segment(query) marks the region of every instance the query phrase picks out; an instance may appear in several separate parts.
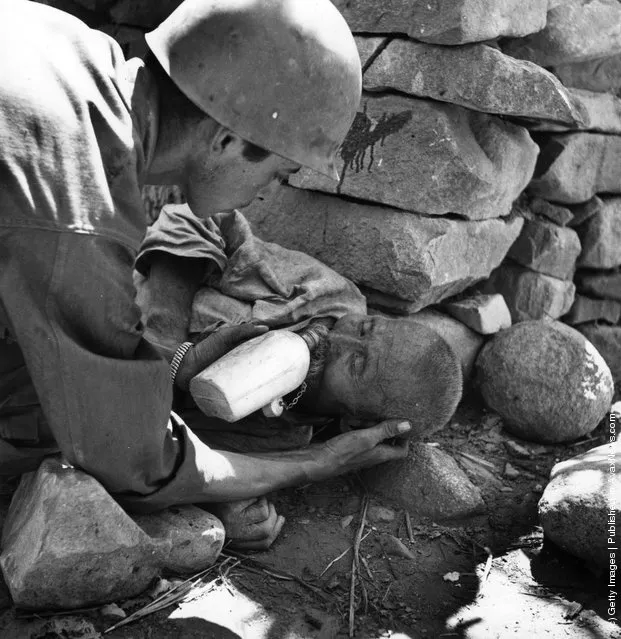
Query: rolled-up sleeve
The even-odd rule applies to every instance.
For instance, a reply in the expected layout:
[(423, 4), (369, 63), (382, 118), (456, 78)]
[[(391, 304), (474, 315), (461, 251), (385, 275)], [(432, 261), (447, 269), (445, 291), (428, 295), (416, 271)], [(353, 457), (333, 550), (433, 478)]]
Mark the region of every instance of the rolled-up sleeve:
[(180, 419), (170, 413), (172, 394), (168, 365), (143, 338), (139, 310), (135, 304), (132, 280), (133, 250), (114, 240), (103, 236), (27, 228), (0, 229), (0, 297), (13, 331), (22, 350), (44, 412), (58, 445), (68, 461), (96, 477), (125, 507), (142, 511), (153, 510), (177, 503), (199, 501), (210, 479), (209, 462), (211, 451), (194, 436)]

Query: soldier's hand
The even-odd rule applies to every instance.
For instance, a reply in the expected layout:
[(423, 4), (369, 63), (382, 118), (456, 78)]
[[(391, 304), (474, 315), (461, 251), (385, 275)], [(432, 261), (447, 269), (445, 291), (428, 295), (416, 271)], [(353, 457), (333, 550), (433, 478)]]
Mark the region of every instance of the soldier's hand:
[(318, 481), (352, 471), (369, 467), (389, 461), (403, 459), (407, 456), (408, 446), (406, 435), (411, 429), (411, 425), (407, 422), (396, 420), (388, 420), (367, 429), (353, 431), (339, 435), (323, 443), (312, 446), (307, 449), (313, 457), (312, 471), (308, 474), (311, 481)]
[(222, 328), (205, 336), (201, 335), (194, 345), (185, 355), (178, 370), (174, 383), (183, 391), (187, 391), (192, 378), (198, 374), (208, 366), (245, 341), (263, 334), (270, 330), (265, 326), (246, 323), (240, 325)]

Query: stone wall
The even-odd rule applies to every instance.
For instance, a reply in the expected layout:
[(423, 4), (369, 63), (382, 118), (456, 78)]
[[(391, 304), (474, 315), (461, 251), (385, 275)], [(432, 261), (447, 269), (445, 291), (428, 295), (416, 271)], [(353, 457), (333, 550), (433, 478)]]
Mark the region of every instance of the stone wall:
[[(334, 0), (355, 33), (363, 65), (364, 93), (360, 109), (338, 157), (340, 180), (337, 184), (304, 170), (270, 200), (255, 203), (245, 211), (260, 236), (311, 253), (360, 284), (372, 305), (404, 314), (432, 305), (446, 306), (475, 292), (502, 294), (513, 321), (560, 317), (583, 332), (599, 349), (621, 385), (621, 29), (621, 2), (610, 0)], [(181, 2), (172, 0), (42, 0), (73, 13), (118, 39), (128, 56), (144, 52), (143, 34)], [(146, 199), (154, 215), (161, 202), (181, 195), (152, 189)]]

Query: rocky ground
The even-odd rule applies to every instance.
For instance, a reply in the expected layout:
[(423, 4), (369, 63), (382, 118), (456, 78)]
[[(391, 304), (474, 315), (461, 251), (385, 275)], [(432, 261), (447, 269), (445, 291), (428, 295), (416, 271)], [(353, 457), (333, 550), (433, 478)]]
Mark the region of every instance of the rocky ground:
[[(347, 637), (350, 620), (352, 545), (361, 525), (362, 513), (368, 500), (362, 533), (352, 618), (357, 638), (400, 637), (404, 639), (451, 637), (474, 639), (545, 637), (568, 637), (596, 639), (621, 638), (621, 630), (606, 621), (606, 578), (593, 576), (579, 563), (543, 541), (535, 508), (553, 463), (571, 457), (603, 442), (603, 428), (571, 446), (539, 446), (517, 441), (504, 434), (500, 420), (471, 401), (460, 409), (448, 427), (432, 438), (440, 448), (452, 455), (482, 492), (489, 514), (466, 521), (441, 524), (413, 519), (408, 523), (403, 510), (386, 498), (367, 498), (363, 482), (355, 476), (285, 491), (273, 497), (288, 520), (282, 536), (269, 552), (225, 558), (181, 602), (105, 635), (114, 638), (150, 639), (159, 637), (277, 639)], [(9, 608), (0, 617), (0, 639), (94, 639), (119, 620), (114, 610), (94, 610), (60, 616), (31, 615)], [(146, 597), (118, 604), (128, 615), (151, 601)], [(4, 497), (3, 514), (9, 501)]]

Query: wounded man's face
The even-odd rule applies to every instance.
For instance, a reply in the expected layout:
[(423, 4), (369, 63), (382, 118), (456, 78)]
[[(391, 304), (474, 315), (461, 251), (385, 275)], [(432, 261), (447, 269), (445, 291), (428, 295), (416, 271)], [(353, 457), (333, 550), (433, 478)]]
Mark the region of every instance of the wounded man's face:
[(450, 418), (461, 396), (462, 378), (459, 360), (445, 340), (428, 327), (405, 318), (388, 318), (381, 316), (358, 315), (350, 314), (338, 320), (327, 336), (329, 346), (319, 392), (320, 400), (337, 407), (340, 413), (363, 419), (380, 420), (390, 418), (410, 419), (415, 432), (442, 425)]

